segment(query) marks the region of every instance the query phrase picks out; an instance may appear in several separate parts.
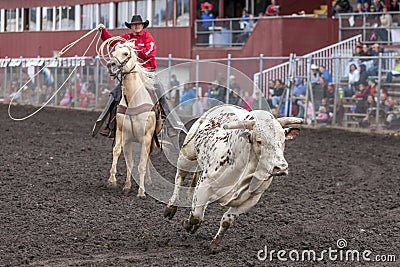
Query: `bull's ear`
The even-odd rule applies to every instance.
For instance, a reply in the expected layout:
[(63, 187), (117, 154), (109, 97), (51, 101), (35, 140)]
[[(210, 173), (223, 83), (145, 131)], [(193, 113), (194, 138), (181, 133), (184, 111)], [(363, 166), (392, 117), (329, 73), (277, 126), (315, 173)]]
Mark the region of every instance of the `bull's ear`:
[(289, 127), (284, 129), (285, 133), (286, 140), (290, 140), (293, 139), (300, 133), (301, 129), (299, 128)]

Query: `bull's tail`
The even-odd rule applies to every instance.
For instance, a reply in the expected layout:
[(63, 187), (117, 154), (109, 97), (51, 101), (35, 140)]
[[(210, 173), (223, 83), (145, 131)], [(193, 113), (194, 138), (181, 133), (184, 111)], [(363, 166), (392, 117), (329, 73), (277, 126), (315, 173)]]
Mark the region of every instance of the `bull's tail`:
[(191, 202), (193, 198), (194, 190), (197, 184), (199, 176), (199, 173), (198, 168), (200, 167), (197, 167), (192, 177), (192, 180), (190, 186), (188, 190), (187, 199), (190, 203)]

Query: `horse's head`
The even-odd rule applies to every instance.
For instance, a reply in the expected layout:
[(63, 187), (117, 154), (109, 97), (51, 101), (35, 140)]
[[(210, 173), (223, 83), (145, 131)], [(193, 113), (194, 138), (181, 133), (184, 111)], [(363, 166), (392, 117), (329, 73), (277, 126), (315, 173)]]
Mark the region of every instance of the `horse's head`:
[(115, 50), (110, 54), (112, 55), (111, 60), (107, 63), (108, 72), (111, 76), (115, 76), (119, 74), (127, 74), (131, 73), (135, 69), (137, 62), (137, 56), (135, 50), (134, 44), (131, 42), (127, 42), (123, 43), (119, 43), (115, 46)]

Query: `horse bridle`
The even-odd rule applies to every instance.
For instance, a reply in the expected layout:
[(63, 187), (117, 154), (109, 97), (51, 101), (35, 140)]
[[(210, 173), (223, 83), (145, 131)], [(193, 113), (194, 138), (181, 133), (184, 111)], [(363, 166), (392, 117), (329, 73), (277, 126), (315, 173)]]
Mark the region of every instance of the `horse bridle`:
[[(133, 66), (129, 71), (125, 72), (121, 71), (132, 58), (132, 48), (125, 46), (126, 47), (129, 49), (129, 55), (121, 62), (118, 58), (114, 57), (113, 57), (118, 63), (119, 64), (118, 71), (115, 76), (115, 79), (116, 77), (121, 84), (122, 82), (122, 80), (125, 75), (130, 74), (135, 72), (134, 70), (136, 67), (136, 62)], [(118, 77), (119, 76), (121, 77)]]

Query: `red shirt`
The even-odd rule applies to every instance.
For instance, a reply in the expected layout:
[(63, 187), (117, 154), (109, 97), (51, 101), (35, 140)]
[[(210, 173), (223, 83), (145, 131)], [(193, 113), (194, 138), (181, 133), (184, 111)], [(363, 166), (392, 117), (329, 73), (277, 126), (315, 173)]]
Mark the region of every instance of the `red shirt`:
[[(149, 32), (143, 30), (135, 36), (134, 33), (127, 33), (120, 36), (125, 39), (134, 41), (136, 48), (138, 57), (143, 64), (144, 62), (143, 67), (148, 68), (146, 69), (152, 70), (156, 69), (156, 58), (155, 60), (156, 48), (157, 48), (154, 40), (152, 36)], [(113, 36), (105, 29), (103, 29), (101, 37), (103, 41), (108, 39)]]

